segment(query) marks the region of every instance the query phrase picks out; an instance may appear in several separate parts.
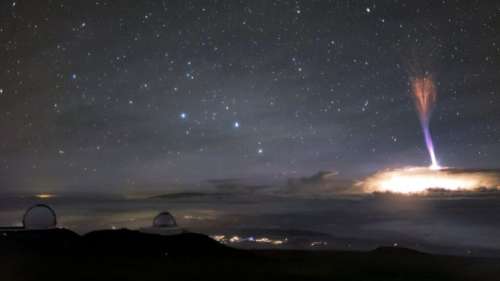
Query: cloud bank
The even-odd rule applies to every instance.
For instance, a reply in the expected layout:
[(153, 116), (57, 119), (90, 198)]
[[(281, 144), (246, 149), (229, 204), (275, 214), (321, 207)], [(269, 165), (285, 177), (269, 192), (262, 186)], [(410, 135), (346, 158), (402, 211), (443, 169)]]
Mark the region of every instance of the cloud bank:
[(435, 190), (452, 191), (465, 191), (498, 190), (500, 187), (500, 170), (476, 169), (464, 169), (446, 168), (438, 170), (433, 170), (426, 167), (403, 167), (405, 168), (388, 169), (377, 172), (365, 179), (356, 183), (356, 186), (361, 188), (363, 192), (369, 193), (378, 192), (409, 193), (421, 193)]

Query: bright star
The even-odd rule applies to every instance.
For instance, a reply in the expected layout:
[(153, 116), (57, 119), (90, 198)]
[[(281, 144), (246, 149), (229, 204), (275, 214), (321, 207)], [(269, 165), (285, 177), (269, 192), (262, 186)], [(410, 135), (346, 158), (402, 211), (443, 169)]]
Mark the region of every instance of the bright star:
[(234, 122), (234, 126), (233, 124), (234, 128), (239, 128), (240, 127), (240, 123), (238, 121)]
[(186, 119), (187, 117), (187, 113), (183, 112), (181, 113), (180, 114), (180, 118), (182, 119)]

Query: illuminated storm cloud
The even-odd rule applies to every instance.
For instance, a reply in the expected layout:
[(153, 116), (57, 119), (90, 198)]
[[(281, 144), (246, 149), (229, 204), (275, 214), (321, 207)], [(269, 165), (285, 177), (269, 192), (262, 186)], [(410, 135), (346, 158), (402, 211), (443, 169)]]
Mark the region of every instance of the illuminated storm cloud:
[(499, 189), (500, 185), (500, 171), (496, 170), (473, 170), (446, 168), (436, 170), (425, 167), (403, 167), (405, 168), (389, 169), (380, 171), (357, 183), (356, 185), (362, 188), (363, 191), (368, 193), (379, 192), (405, 193), (409, 194), (416, 193), (424, 193), (432, 189), (436, 189), (448, 191), (475, 191), (483, 188), (490, 189)]

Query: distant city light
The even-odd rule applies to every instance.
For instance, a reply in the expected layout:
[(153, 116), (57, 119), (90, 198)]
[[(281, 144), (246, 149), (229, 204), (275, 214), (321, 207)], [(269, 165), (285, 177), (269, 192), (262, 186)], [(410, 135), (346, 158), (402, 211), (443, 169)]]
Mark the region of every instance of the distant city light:
[(241, 237), (236, 235), (232, 236), (220, 235), (212, 235), (211, 238), (223, 244), (227, 244), (244, 243), (242, 242), (261, 244), (280, 245), (284, 244), (288, 242), (288, 238), (280, 239), (274, 239), (266, 237), (256, 237), (252, 236), (246, 237)]
[(39, 193), (41, 194), (36, 194), (35, 197), (41, 199), (47, 199), (55, 197), (55, 195), (54, 194), (44, 193)]
[(328, 242), (324, 241), (314, 241), (310, 243), (311, 248), (312, 247), (316, 247), (327, 246), (328, 244)]

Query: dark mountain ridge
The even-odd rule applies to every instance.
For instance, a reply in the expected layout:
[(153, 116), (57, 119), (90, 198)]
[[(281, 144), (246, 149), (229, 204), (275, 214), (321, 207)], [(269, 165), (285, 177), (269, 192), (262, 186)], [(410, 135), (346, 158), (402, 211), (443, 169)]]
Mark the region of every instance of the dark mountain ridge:
[(256, 250), (251, 251), (234, 249), (221, 244), (202, 234), (188, 233), (166, 236), (145, 233), (125, 229), (95, 231), (81, 236), (69, 230), (63, 229), (49, 230), (0, 230), (0, 269), (2, 273), (1, 280), (255, 280), (450, 280), (475, 280), (490, 281), (497, 280), (500, 275), (500, 259), (473, 258), (432, 255), (401, 247), (381, 247), (368, 252), (340, 251)]

